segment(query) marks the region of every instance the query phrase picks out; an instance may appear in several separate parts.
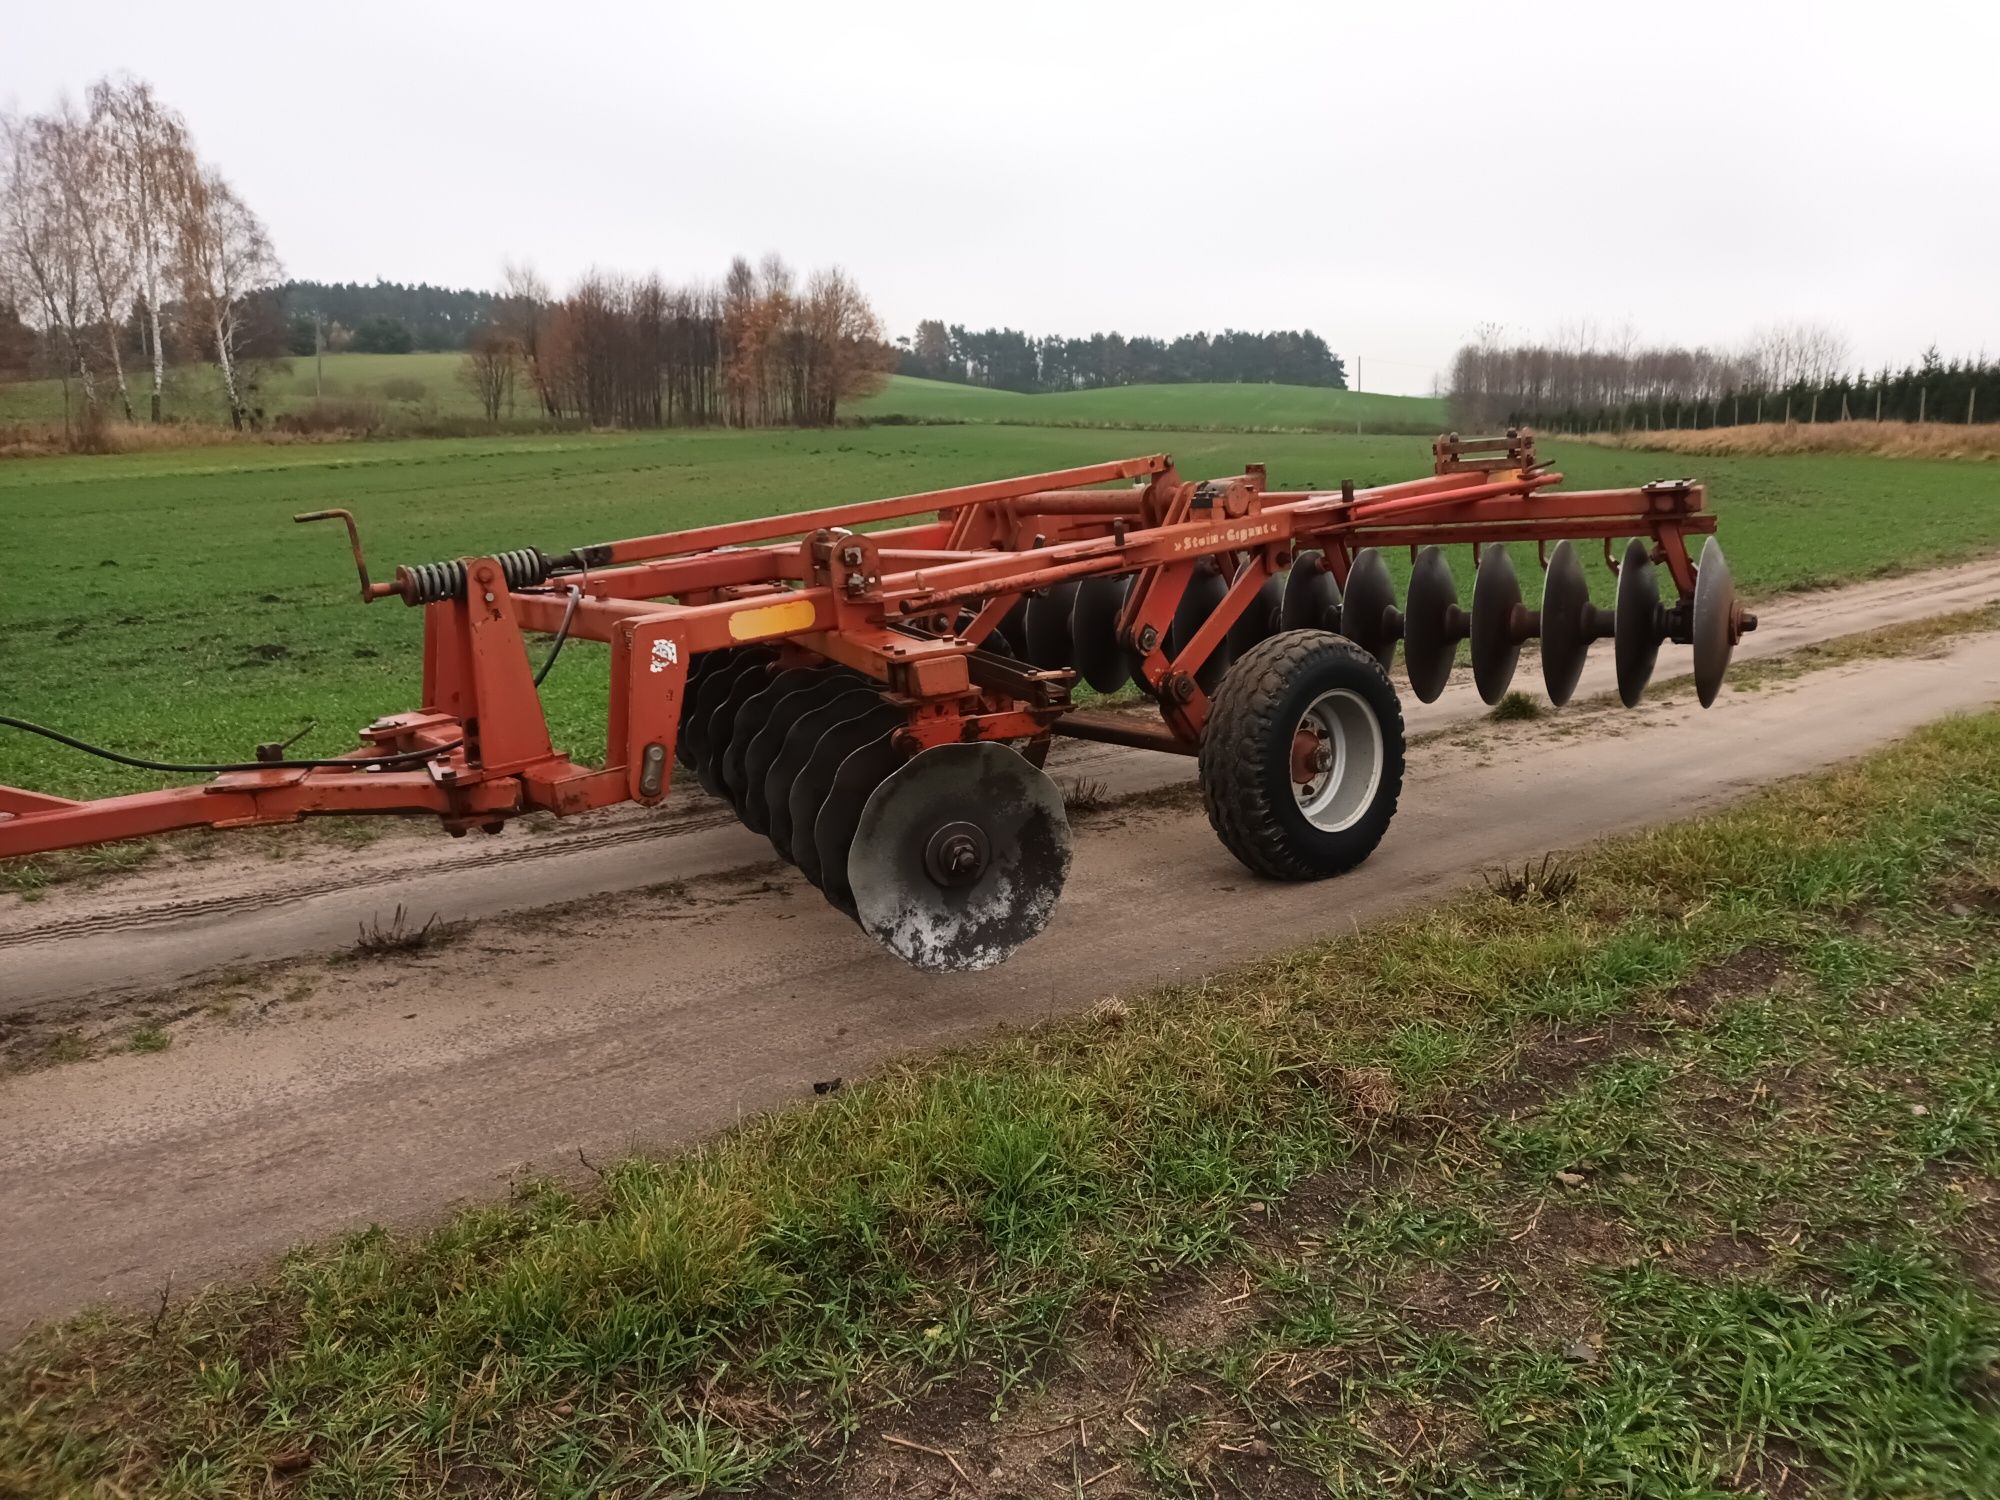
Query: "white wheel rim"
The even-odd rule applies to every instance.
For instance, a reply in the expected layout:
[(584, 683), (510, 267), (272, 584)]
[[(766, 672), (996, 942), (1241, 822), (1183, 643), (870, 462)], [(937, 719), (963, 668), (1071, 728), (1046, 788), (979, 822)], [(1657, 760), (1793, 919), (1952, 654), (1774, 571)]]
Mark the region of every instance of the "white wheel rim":
[(1359, 694), (1347, 689), (1335, 689), (1319, 695), (1300, 718), (1294, 732), (1294, 746), (1304, 734), (1318, 743), (1310, 778), (1301, 782), (1296, 761), (1288, 762), (1287, 771), (1300, 812), (1314, 828), (1327, 832), (1340, 832), (1356, 824), (1372, 805), (1381, 779), (1384, 757), (1381, 725), (1373, 709)]

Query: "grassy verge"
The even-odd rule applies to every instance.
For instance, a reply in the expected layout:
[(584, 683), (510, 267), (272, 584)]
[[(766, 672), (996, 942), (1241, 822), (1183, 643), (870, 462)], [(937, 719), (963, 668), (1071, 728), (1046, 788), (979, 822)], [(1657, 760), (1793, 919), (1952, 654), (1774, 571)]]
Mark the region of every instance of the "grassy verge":
[[(1185, 1490), (1242, 1461), (1359, 1493), (1712, 1495), (1797, 1472), (1835, 1493), (1985, 1493), (2000, 1470), (1992, 1410), (1999, 1153), (2000, 714), (1942, 725), (1854, 768), (1777, 790), (1725, 815), (1613, 844), (1584, 862), (1572, 889), (1515, 881), (1342, 941), (916, 1064), (743, 1127), (696, 1153), (616, 1163), (587, 1192), (541, 1183), (417, 1238), (377, 1232), (299, 1251), (267, 1276), (146, 1315), (95, 1315), (37, 1334), (4, 1361), (0, 1474), (25, 1494), (111, 1483), (131, 1493), (671, 1493), (814, 1475), (895, 1420), (938, 1434), (966, 1404), (1007, 1413), (1092, 1349), (1139, 1338), (1119, 1470), (1090, 1493)], [(1250, 1330), (1178, 1342), (1147, 1317), (1197, 1268), (1244, 1282)], [(1567, 1257), (1530, 1242), (1556, 1215), (1617, 1220), (1616, 1254)], [(1489, 1324), (1434, 1310), (1414, 1280), (1434, 1268), (1497, 1308)]]
[(1895, 458), (1992, 460), (2000, 457), (2000, 424), (1921, 423), (1850, 421), (1846, 422), (1749, 424), (1725, 428), (1578, 435), (1575, 440), (1612, 447), (1704, 455), (1864, 454)]

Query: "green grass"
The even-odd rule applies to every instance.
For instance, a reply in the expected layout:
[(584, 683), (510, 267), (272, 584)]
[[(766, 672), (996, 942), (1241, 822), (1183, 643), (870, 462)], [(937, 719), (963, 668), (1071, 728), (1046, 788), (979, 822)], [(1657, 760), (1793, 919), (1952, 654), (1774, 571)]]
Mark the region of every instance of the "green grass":
[[(406, 355), (343, 353), (325, 356), (323, 388), (326, 399), (380, 403), (394, 416), (476, 418), (482, 415), (477, 399), (458, 379), (461, 354), (417, 352)], [(252, 366), (252, 401), (274, 416), (309, 403), (315, 395), (315, 361), (307, 355)], [(220, 423), (228, 419), (218, 374), (208, 365), (177, 366), (168, 371), (166, 411), (174, 417)], [(62, 415), (62, 386), (55, 380), (0, 383), (0, 422), (60, 422)], [(134, 408), (143, 419), (151, 387), (150, 369), (127, 372)], [(535, 416), (531, 391), (524, 386), (517, 397), (522, 417)], [(421, 386), (421, 393), (390, 396), (384, 386), (391, 382)], [(99, 389), (108, 409), (116, 410), (115, 392), (106, 381)], [(74, 411), (81, 400), (73, 385), (71, 396)]]
[(896, 375), (882, 393), (855, 404), (852, 413), (873, 420), (897, 417), (920, 421), (1204, 430), (1356, 432), (1357, 422), (1367, 431), (1434, 435), (1449, 425), (1442, 398), (1396, 396), (1274, 384), (1170, 384), (1029, 395)]
[[(1808, 1474), (1814, 1494), (1993, 1494), (2000, 1467), (1993, 1389), (2000, 1311), (1990, 1271), (2000, 1250), (2000, 714), (1940, 725), (1858, 766), (1772, 791), (1726, 814), (1620, 842), (1584, 860), (1567, 895), (1512, 900), (1493, 890), (1220, 978), (888, 1070), (808, 1106), (750, 1122), (696, 1152), (619, 1162), (583, 1193), (543, 1182), (414, 1237), (374, 1231), (296, 1252), (277, 1272), (161, 1312), (95, 1314), (35, 1335), (0, 1364), (0, 1467), (21, 1494), (53, 1494), (111, 1479), (133, 1494), (259, 1494), (277, 1472), (300, 1495), (643, 1493), (750, 1485), (790, 1464), (807, 1479), (888, 1422), (938, 1444), (1109, 1356), (1120, 1310), (1140, 1352), (1092, 1408), (1094, 1467), (1116, 1453), (1146, 1493), (1203, 1494), (1250, 1462), (1335, 1493), (1529, 1497), (1793, 1494), (1779, 1470)], [(1163, 1323), (1198, 1271), (1220, 1287), (1245, 1287), (1248, 1322)]]
[[(0, 710), (153, 759), (242, 758), (254, 744), (316, 726), (296, 747), (299, 754), (338, 752), (374, 717), (416, 706), (420, 619), (398, 604), (360, 605), (339, 529), (293, 527), (294, 511), (346, 505), (358, 512), (374, 569), (527, 543), (551, 549), (721, 519), (912, 491), (1165, 449), (1189, 476), (1229, 473), (1260, 459), (1282, 487), (1382, 482), (1428, 471), (1428, 445), (1419, 438), (1098, 432), (991, 425), (771, 433), (687, 432), (197, 449), (110, 457), (19, 460), (0, 465), (0, 555), (33, 561), (0, 596), (0, 628), (10, 646)], [(1758, 594), (1972, 555), (2000, 545), (2000, 513), (1977, 466), (1878, 459), (1718, 459), (1706, 469), (1739, 588)], [(161, 778), (124, 770), (12, 732), (0, 732), (0, 783), (95, 795), (159, 784)], [(604, 654), (579, 642), (547, 682), (544, 696), (558, 742), (586, 758), (601, 754)], [(1573, 446), (1554, 450), (1576, 485), (1630, 484), (1658, 476), (1658, 455)], [(1460, 591), (1470, 598), (1470, 562), (1459, 559)], [(1532, 551), (1521, 554), (1524, 582), (1533, 590)], [(1609, 577), (1591, 564), (1600, 593)]]

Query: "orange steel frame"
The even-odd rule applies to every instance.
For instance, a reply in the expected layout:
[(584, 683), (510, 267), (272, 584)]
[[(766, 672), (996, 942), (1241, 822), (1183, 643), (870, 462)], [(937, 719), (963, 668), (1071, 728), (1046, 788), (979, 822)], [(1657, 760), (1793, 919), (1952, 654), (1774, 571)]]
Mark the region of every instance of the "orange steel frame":
[[(1687, 539), (1716, 529), (1701, 486), (1678, 480), (1635, 489), (1550, 493), (1562, 476), (1538, 467), (1528, 433), (1492, 439), (1439, 438), (1431, 477), (1365, 489), (1269, 491), (1261, 466), (1216, 482), (1183, 482), (1169, 457), (1159, 454), (1001, 481), (666, 533), (576, 549), (544, 584), (509, 588), (500, 558), (469, 558), (459, 596), (424, 604), (422, 708), (376, 721), (340, 767), (236, 770), (199, 785), (82, 802), (0, 786), (0, 858), (197, 826), (244, 827), (333, 813), (433, 813), (452, 831), (498, 830), (507, 818), (536, 809), (566, 815), (627, 801), (654, 805), (667, 795), (682, 705), (695, 658), (727, 648), (767, 644), (787, 663), (838, 662), (868, 675), (909, 712), (905, 749), (976, 739), (1018, 740), (1087, 729), (1081, 719), (1066, 725), (1073, 674), (1001, 661), (976, 649), (1027, 591), (1094, 576), (1134, 574), (1117, 630), (1167, 721), (1159, 748), (1197, 746), (1209, 704), (1194, 675), (1268, 579), (1314, 548), (1342, 586), (1360, 548), (1594, 539), (1647, 535), (1685, 602), (1695, 586)], [(610, 645), (610, 702), (603, 768), (578, 764), (552, 746), (525, 637), (556, 634), (567, 615), (569, 636)], [(1234, 570), (1223, 602), (1170, 659), (1167, 629), (1195, 569), (1214, 564)], [(371, 584), (356, 541), (365, 598), (416, 597), (409, 570)]]

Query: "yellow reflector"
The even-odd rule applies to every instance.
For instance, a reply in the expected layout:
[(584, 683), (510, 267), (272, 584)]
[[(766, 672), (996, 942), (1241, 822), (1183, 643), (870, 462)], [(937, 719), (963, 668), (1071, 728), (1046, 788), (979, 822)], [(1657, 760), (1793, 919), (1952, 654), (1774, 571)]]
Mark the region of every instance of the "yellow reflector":
[(758, 639), (811, 629), (816, 621), (816, 608), (811, 600), (796, 599), (736, 612), (729, 617), (729, 630), (732, 638), (739, 640)]

